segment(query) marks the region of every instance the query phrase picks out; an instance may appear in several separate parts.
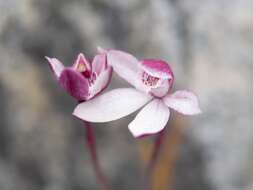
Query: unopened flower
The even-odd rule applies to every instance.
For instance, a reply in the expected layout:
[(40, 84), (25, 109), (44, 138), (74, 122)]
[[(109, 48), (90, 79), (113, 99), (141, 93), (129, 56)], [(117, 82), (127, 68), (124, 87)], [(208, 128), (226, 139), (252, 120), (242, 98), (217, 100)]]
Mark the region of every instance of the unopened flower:
[(49, 63), (50, 67), (54, 74), (61, 87), (69, 94), (80, 102), (88, 100), (99, 94), (102, 90), (106, 88), (110, 81), (112, 73), (112, 67), (107, 64), (107, 57), (106, 53), (100, 53), (95, 56), (91, 64), (89, 62), (81, 52), (74, 63), (71, 67), (65, 67), (58, 59), (46, 57)]
[(173, 83), (174, 77), (171, 69), (165, 61), (150, 59), (140, 61), (131, 55), (121, 51), (111, 50), (107, 52), (108, 59), (108, 63), (113, 66), (114, 71), (121, 77), (134, 86), (136, 88), (122, 88), (113, 90), (93, 100), (79, 104), (74, 111), (74, 115), (84, 120), (94, 122), (106, 122), (118, 119), (132, 113), (142, 107), (143, 107), (132, 122), (128, 126), (129, 129), (136, 138), (144, 135), (158, 133), (165, 127), (168, 121), (170, 114), (169, 107), (185, 115), (192, 115), (201, 113), (199, 106), (198, 100), (195, 94), (189, 91), (183, 90), (170, 94), (169, 93)]

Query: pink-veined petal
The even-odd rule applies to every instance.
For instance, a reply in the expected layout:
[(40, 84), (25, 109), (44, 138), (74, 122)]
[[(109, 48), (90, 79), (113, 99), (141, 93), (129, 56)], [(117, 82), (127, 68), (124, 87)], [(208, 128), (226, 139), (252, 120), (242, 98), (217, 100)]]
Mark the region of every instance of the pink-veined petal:
[(139, 62), (135, 57), (127, 53), (121, 51), (115, 50), (110, 50), (109, 52), (108, 50), (107, 56), (108, 64), (112, 66), (114, 70), (118, 75), (131, 84), (135, 87), (138, 87), (140, 82), (141, 82), (139, 74), (140, 73)]
[(91, 72), (91, 66), (89, 62), (85, 57), (84, 54), (80, 53), (77, 58), (73, 65), (74, 70), (76, 70), (80, 72), (84, 72), (86, 71)]
[(60, 76), (65, 67), (64, 66), (58, 59), (54, 58), (44, 57), (48, 60), (50, 68), (55, 75), (58, 80)]
[(60, 76), (59, 81), (60, 85), (72, 96), (78, 100), (81, 101), (86, 100), (88, 96), (88, 92), (89, 88), (87, 79), (80, 73), (71, 68), (64, 69)]
[(94, 57), (92, 64), (92, 71), (96, 73), (98, 75), (99, 75), (101, 71), (105, 70), (107, 66), (107, 59), (106, 61), (107, 57), (106, 54), (102, 53), (104, 54), (99, 54)]
[(169, 119), (170, 113), (169, 109), (164, 104), (162, 100), (158, 99), (154, 99), (154, 100), (144, 107), (137, 115), (134, 120), (130, 123), (128, 127), (130, 131), (133, 135), (134, 137), (138, 137), (151, 134), (157, 133), (161, 131), (166, 125)]
[(174, 78), (172, 70), (167, 62), (166, 62), (162, 60), (150, 59), (146, 59), (141, 61), (141, 66), (145, 72), (146, 72), (152, 76), (165, 79), (172, 79)]
[(199, 104), (197, 96), (192, 92), (186, 90), (183, 90), (179, 91), (174, 92), (176, 93), (170, 94), (168, 95), (163, 98), (164, 103), (169, 107), (183, 114), (188, 115), (192, 115), (201, 113), (201, 111), (199, 107)]
[(147, 103), (152, 97), (145, 94), (132, 88), (122, 88), (118, 89), (115, 89), (88, 101), (80, 104), (74, 109), (73, 115), (83, 120), (91, 122), (107, 122), (111, 121), (116, 120), (132, 113)]
[(104, 70), (99, 74), (94, 82), (94, 84), (90, 87), (89, 92), (90, 96), (89, 97), (91, 98), (103, 91), (108, 85), (111, 79), (112, 75), (112, 67), (110, 66), (105, 70)]

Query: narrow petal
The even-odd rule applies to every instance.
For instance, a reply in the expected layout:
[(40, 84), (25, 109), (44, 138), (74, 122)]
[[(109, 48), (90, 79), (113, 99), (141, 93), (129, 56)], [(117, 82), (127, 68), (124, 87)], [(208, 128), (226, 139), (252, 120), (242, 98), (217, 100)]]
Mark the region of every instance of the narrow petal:
[(143, 108), (137, 115), (134, 120), (130, 123), (128, 127), (134, 137), (139, 137), (145, 135), (157, 133), (161, 131), (166, 125), (168, 121), (170, 115), (170, 111), (169, 110), (160, 99), (155, 99)]
[(89, 62), (82, 53), (80, 53), (77, 58), (73, 65), (73, 68), (78, 71), (80, 72), (84, 72), (86, 71), (91, 72), (91, 66)]
[(88, 86), (88, 82), (84, 76), (80, 73), (76, 71), (73, 69), (65, 69), (62, 73), (59, 79), (59, 82), (60, 84), (68, 93), (79, 101), (86, 100), (88, 96), (88, 92), (89, 88)]
[(92, 71), (96, 73), (98, 75), (99, 75), (101, 71), (105, 70), (107, 66), (106, 54), (102, 53), (104, 54), (99, 54), (94, 57), (92, 64)]
[(97, 77), (95, 81), (94, 80), (94, 84), (90, 87), (89, 92), (90, 95), (89, 98), (95, 97), (94, 96), (99, 94), (101, 92), (107, 87), (110, 82), (112, 75), (112, 69), (113, 68), (109, 67), (107, 69), (102, 71)]
[(185, 90), (181, 90), (183, 91), (176, 91), (175, 93), (168, 95), (163, 98), (164, 103), (169, 107), (183, 114), (188, 115), (192, 115), (201, 113), (201, 111), (199, 107), (199, 104), (197, 96), (192, 92)]
[(139, 61), (133, 56), (127, 53), (120, 51), (114, 50), (110, 50), (107, 55), (108, 60), (108, 64), (112, 66), (115, 72), (121, 77), (131, 84), (136, 87), (141, 80), (139, 79), (139, 75), (138, 75), (140, 71), (139, 65)]
[(60, 76), (62, 71), (64, 70), (64, 66), (58, 59), (54, 58), (44, 57), (48, 60), (50, 68), (55, 75), (58, 80)]
[(151, 98), (151, 97), (136, 90), (132, 88), (123, 88), (119, 89), (116, 89), (95, 98), (83, 103), (79, 104), (74, 110), (73, 115), (83, 120), (94, 122), (107, 122), (111, 121), (116, 120), (132, 113), (147, 103)]

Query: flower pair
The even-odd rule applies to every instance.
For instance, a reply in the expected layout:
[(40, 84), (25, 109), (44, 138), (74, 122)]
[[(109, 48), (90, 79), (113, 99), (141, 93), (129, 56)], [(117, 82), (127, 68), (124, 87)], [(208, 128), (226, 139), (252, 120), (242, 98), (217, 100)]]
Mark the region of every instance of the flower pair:
[[(143, 107), (132, 122), (128, 126), (132, 134), (136, 137), (160, 132), (167, 124), (170, 114), (169, 107), (185, 115), (190, 115), (199, 114), (201, 111), (199, 107), (198, 100), (195, 94), (189, 91), (184, 90), (169, 94), (171, 88), (173, 83), (174, 77), (173, 73), (170, 67), (165, 61), (153, 59), (146, 59), (139, 61), (133, 56), (127, 53), (116, 50), (101, 51), (96, 55), (91, 65), (81, 53), (71, 68), (65, 68), (56, 58), (47, 58), (51, 67), (55, 74), (60, 85), (71, 95), (81, 102), (74, 110), (73, 115), (83, 120), (91, 122), (107, 122), (119, 119), (130, 114)], [(97, 96), (109, 83), (112, 75), (112, 68), (117, 74), (131, 84), (135, 88), (121, 88), (112, 90), (104, 94)]]

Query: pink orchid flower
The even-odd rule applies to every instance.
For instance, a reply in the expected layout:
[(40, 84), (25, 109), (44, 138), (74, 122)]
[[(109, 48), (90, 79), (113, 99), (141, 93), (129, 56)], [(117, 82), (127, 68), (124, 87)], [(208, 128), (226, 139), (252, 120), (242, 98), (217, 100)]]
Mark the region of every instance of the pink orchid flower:
[(71, 67), (65, 67), (58, 59), (46, 57), (49, 63), (50, 67), (54, 74), (61, 87), (70, 95), (76, 99), (80, 102), (89, 100), (98, 94), (106, 88), (110, 81), (112, 74), (112, 67), (107, 64), (107, 57), (106, 53), (100, 53), (94, 57), (91, 65), (81, 52), (74, 63)]
[(169, 90), (171, 89), (173, 83), (174, 77), (171, 69), (165, 61), (150, 59), (140, 61), (131, 55), (121, 51), (111, 50), (107, 52), (108, 59), (108, 63), (113, 66), (114, 71), (121, 77), (134, 86), (136, 88), (122, 88), (113, 90), (93, 100), (79, 104), (74, 111), (73, 114), (81, 119), (93, 122), (106, 122), (118, 119), (134, 112), (140, 108), (143, 107), (132, 122), (127, 126), (134, 137), (139, 137), (145, 135), (157, 133), (164, 129), (169, 119), (170, 113), (169, 107), (185, 115), (192, 115), (201, 113), (199, 106), (198, 100), (195, 94), (189, 91), (184, 90), (169, 94)]

